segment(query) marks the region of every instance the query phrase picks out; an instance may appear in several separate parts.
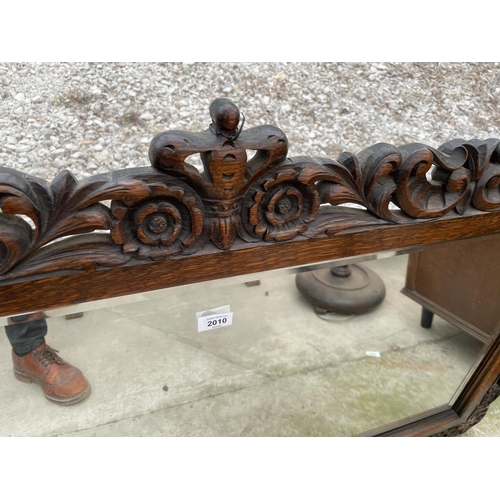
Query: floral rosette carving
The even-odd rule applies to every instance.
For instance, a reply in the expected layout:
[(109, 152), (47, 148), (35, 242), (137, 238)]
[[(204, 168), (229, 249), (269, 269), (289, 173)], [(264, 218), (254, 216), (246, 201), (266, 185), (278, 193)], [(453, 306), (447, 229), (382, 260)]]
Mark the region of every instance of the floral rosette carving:
[(131, 205), (120, 201), (113, 202), (111, 208), (113, 219), (111, 229), (111, 237), (116, 244), (123, 244), (123, 253), (136, 253), (137, 258), (142, 259), (151, 258), (155, 260), (161, 260), (175, 254), (183, 253), (187, 254), (196, 251), (200, 245), (195, 245), (203, 231), (203, 205), (197, 196), (179, 187), (164, 188), (162, 196), (147, 199)]
[(246, 198), (250, 208), (246, 213), (247, 217), (243, 217), (244, 226), (250, 234), (265, 240), (286, 241), (292, 239), (297, 235), (306, 232), (309, 223), (315, 219), (315, 215), (320, 205), (320, 198), (314, 182), (310, 182), (312, 178), (302, 175), (304, 171), (289, 168), (275, 173), (272, 176), (268, 174), (248, 191)]
[[(384, 143), (375, 144), (356, 154), (345, 152), (337, 160), (302, 156), (287, 159), (288, 141), (285, 133), (273, 125), (263, 125), (243, 130), (244, 119), (236, 105), (227, 99), (216, 99), (210, 106), (211, 125), (202, 132), (167, 131), (155, 137), (150, 146), (151, 167), (118, 170), (78, 180), (69, 171), (63, 171), (51, 182), (8, 168), (0, 167), (0, 280), (16, 279), (43, 272), (76, 271), (134, 264), (134, 258), (161, 260), (177, 255), (195, 253), (210, 241), (220, 250), (227, 251), (240, 242), (287, 241), (299, 236), (312, 238), (332, 235), (347, 230), (361, 230), (376, 225), (409, 224), (435, 218), (476, 215), (475, 211), (490, 212), (500, 210), (500, 140), (452, 140), (435, 149), (423, 144), (408, 144), (397, 147)], [(188, 162), (191, 155), (199, 155), (203, 164), (202, 173)]]

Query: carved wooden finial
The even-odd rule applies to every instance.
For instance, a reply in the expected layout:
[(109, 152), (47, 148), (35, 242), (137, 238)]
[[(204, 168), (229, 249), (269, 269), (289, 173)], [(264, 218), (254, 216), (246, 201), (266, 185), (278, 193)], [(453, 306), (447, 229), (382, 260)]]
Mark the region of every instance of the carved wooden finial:
[(212, 102), (209, 109), (212, 120), (212, 129), (216, 134), (220, 134), (230, 139), (235, 137), (238, 131), (238, 127), (240, 119), (240, 112), (237, 106), (233, 102), (226, 98), (218, 98)]
[[(210, 218), (208, 223), (212, 241), (220, 248), (225, 250), (230, 248), (234, 242), (240, 229), (239, 214), (244, 194), (257, 177), (269, 169), (277, 167), (285, 161), (288, 148), (288, 141), (283, 131), (273, 125), (265, 125), (245, 130), (240, 122), (240, 112), (237, 106), (227, 98), (219, 98), (212, 102), (209, 110), (212, 122), (207, 130), (197, 133), (177, 131), (170, 131), (160, 134), (153, 139), (150, 148), (150, 158), (154, 168), (182, 180), (195, 189), (205, 202)], [(189, 156), (199, 154), (204, 167), (203, 172), (199, 172), (189, 161)], [(248, 151), (256, 152), (252, 159), (248, 159)]]

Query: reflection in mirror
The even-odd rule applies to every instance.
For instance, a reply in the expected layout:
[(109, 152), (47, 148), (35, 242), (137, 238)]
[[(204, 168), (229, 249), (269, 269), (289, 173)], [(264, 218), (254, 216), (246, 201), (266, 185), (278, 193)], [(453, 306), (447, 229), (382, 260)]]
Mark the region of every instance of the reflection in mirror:
[[(352, 436), (449, 403), (479, 359), (492, 334), (496, 311), (492, 311), (489, 324), (478, 309), (483, 303), (489, 311), (488, 297), (474, 286), (477, 269), (457, 275), (459, 268), (471, 268), (471, 244), (485, 248), (498, 244), (497, 236), (429, 246), (405, 255), (366, 261), (363, 265), (378, 275), (385, 285), (385, 298), (364, 314), (319, 314), (296, 286), (296, 274), (303, 269), (266, 273), (163, 290), (127, 297), (127, 301), (101, 301), (76, 317), (47, 310), (48, 340), (67, 359), (82, 369), (94, 388), (91, 398), (80, 404), (63, 410), (43, 400), (39, 388), (22, 385), (13, 380), (8, 362), (1, 363), (1, 401), (10, 401), (0, 418), (0, 434), (6, 435), (291, 436)], [(202, 322), (207, 328), (209, 320), (196, 318), (224, 305), (230, 308), (220, 312), (218, 328), (199, 331)], [(7, 338), (2, 338), (2, 356), (8, 351)], [(465, 294), (469, 300), (453, 306)], [(494, 288), (493, 274), (491, 261), (488, 266)]]

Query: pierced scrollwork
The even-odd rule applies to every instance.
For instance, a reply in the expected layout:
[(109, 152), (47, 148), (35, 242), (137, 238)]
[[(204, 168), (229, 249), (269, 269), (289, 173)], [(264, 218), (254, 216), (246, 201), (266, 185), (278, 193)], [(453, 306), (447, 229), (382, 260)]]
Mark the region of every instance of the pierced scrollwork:
[[(4, 279), (25, 276), (43, 269), (43, 263), (47, 263), (47, 270), (54, 270), (54, 261), (60, 256), (59, 269), (85, 269), (98, 266), (111, 267), (124, 264), (134, 257), (160, 259), (184, 251), (195, 251), (207, 241), (203, 239), (203, 203), (192, 189), (176, 179), (160, 174), (149, 168), (139, 168), (96, 176), (79, 182), (66, 170), (50, 184), (43, 180), (9, 169), (0, 169), (0, 233), (2, 237), (0, 247), (0, 276)], [(84, 233), (92, 233), (97, 230), (104, 232), (84, 239), (75, 236)], [(155, 217), (152, 210), (146, 215), (147, 207), (155, 207), (159, 215)], [(111, 201), (111, 209), (103, 202)]]
[[(458, 217), (500, 210), (500, 140), (494, 139), (465, 141), (460, 139), (450, 141), (435, 149), (423, 144), (409, 144), (398, 147), (383, 143), (373, 145), (356, 154), (344, 153), (337, 159), (302, 157), (287, 158), (288, 140), (283, 131), (271, 124), (246, 129), (238, 107), (227, 99), (216, 99), (210, 107), (211, 125), (203, 132), (168, 131), (152, 139), (149, 152), (151, 167), (115, 171), (78, 181), (66, 170), (50, 182), (11, 169), (0, 168), (0, 279), (7, 280), (42, 272), (128, 265), (135, 260), (159, 260), (195, 253), (210, 242), (219, 250), (228, 251), (235, 243), (280, 242), (301, 238), (325, 237), (347, 230), (362, 230), (368, 227), (418, 223), (442, 217)], [(204, 167), (199, 170), (188, 162), (189, 157), (198, 154)], [(361, 208), (344, 207), (352, 203)]]
[(361, 151), (357, 156), (350, 153), (343, 153), (336, 162), (329, 160), (323, 160), (324, 164), (331, 169), (335, 176), (334, 180), (323, 182), (320, 187), (321, 202), (336, 205), (347, 203), (354, 203), (363, 206), (371, 213), (385, 220), (395, 222), (399, 219), (390, 211), (389, 206), (396, 188), (394, 175), (401, 162), (401, 152), (393, 146), (385, 143), (380, 143)]
[(109, 224), (109, 215), (106, 207), (95, 203), (106, 181), (97, 177), (79, 185), (74, 177), (67, 170), (61, 174), (50, 184), (43, 180), (3, 167), (0, 171), (0, 206), (2, 210), (0, 275), (6, 273), (22, 260), (49, 242), (69, 235), (90, 232), (100, 229), (106, 229)]
[[(472, 204), (477, 210), (486, 211), (492, 211), (500, 208), (500, 141), (496, 139), (489, 139), (485, 141), (474, 140), (467, 142), (463, 142), (463, 147), (467, 149), (469, 159), (468, 165), (473, 181), (473, 187)], [(445, 144), (443, 148), (453, 146), (457, 141), (450, 141), (450, 143)]]
[[(456, 147), (447, 154), (421, 144), (410, 144), (401, 147), (402, 157), (402, 163), (398, 169), (395, 177), (397, 185), (394, 198), (394, 202), (408, 215), (415, 218), (434, 218), (443, 216), (455, 208), (460, 215), (464, 213), (468, 205), (471, 193), (470, 184), (470, 172), (464, 165), (467, 159), (467, 151), (461, 146)], [(427, 180), (427, 174), (433, 166), (432, 181)]]

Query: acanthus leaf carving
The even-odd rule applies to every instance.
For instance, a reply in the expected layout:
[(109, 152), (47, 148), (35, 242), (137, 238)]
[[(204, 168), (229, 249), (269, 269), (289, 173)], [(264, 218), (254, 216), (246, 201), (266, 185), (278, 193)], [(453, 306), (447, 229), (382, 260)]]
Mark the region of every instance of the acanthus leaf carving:
[(475, 187), (472, 199), (472, 204), (477, 210), (486, 211), (492, 211), (500, 208), (500, 141), (497, 139), (488, 139), (485, 141), (472, 140), (464, 143), (464, 147), (468, 150), (470, 159), (469, 164), (469, 168), (473, 174), (473, 178), (475, 182)]
[[(76, 263), (78, 259), (85, 261), (81, 250), (67, 240), (63, 244), (47, 249), (53, 242), (65, 237), (102, 230), (109, 231), (107, 245), (118, 245), (125, 258), (117, 259), (114, 252), (109, 252), (108, 266), (122, 264), (135, 255), (139, 258), (163, 259), (175, 253), (194, 251), (207, 241), (202, 241), (197, 248), (194, 243), (203, 232), (203, 203), (192, 189), (178, 180), (147, 168), (115, 172), (109, 175), (100, 175), (77, 182), (71, 174), (64, 172), (57, 177), (52, 184), (7, 168), (1, 173), (9, 180), (2, 187), (0, 229), (3, 238), (0, 247), (0, 269), (3, 278), (13, 278), (17, 276), (12, 270), (17, 264), (24, 262), (19, 271), (25, 276), (29, 262), (35, 270), (41, 257), (56, 254), (59, 250), (64, 261)], [(139, 206), (151, 205), (151, 200), (157, 200), (158, 216), (162, 221), (148, 220), (155, 229), (153, 233), (159, 235), (157, 240), (148, 239), (142, 232), (143, 240), (150, 241), (146, 248), (133, 243), (137, 241), (136, 236), (127, 238), (137, 221), (122, 222), (125, 216), (116, 217), (122, 207), (132, 213), (137, 212)], [(103, 251), (100, 258), (101, 265), (107, 260)], [(37, 186), (38, 197), (33, 194), (32, 185)], [(21, 217), (32, 219), (34, 228)], [(104, 205), (103, 201), (111, 201), (111, 209)], [(75, 254), (75, 258), (69, 257), (71, 251)], [(92, 248), (87, 244), (85, 252)], [(91, 254), (87, 259), (92, 262)]]
[(357, 155), (347, 152), (342, 154), (336, 162), (331, 161), (323, 163), (335, 172), (336, 179), (324, 182), (319, 187), (322, 203), (328, 203), (332, 205), (338, 205), (348, 203), (354, 203), (362, 206), (385, 221), (397, 221), (397, 216), (390, 211), (389, 206), (396, 187), (395, 181), (392, 175), (399, 165), (401, 160), (401, 153), (393, 146), (384, 143), (380, 143), (362, 151)]
[[(464, 213), (470, 197), (470, 172), (464, 166), (467, 156), (466, 150), (459, 146), (453, 149), (449, 155), (419, 143), (401, 146), (402, 163), (397, 173), (397, 188), (394, 202), (408, 215), (415, 218), (431, 218), (442, 217), (459, 205), (461, 201), (465, 199), (465, 204), (461, 206), (460, 212)], [(427, 174), (434, 165), (431, 182), (427, 178)]]
[(0, 213), (0, 229), (1, 233), (0, 246), (0, 276), (4, 275), (28, 254), (33, 242), (33, 230), (27, 222), (18, 217), (4, 213)]
[(64, 271), (84, 271), (121, 266), (130, 261), (131, 256), (122, 252), (121, 246), (116, 245), (107, 234), (87, 234), (75, 236), (66, 240), (61, 240), (46, 246), (29, 256), (10, 272), (2, 278), (9, 279), (18, 279), (36, 274), (40, 275)]
[[(336, 159), (303, 157), (287, 158), (288, 140), (284, 132), (270, 124), (243, 130), (244, 119), (235, 105), (227, 99), (215, 99), (210, 108), (212, 123), (201, 133), (170, 131), (155, 136), (150, 147), (151, 166), (114, 171), (78, 181), (70, 172), (63, 171), (51, 183), (12, 169), (0, 168), (0, 280), (41, 271), (44, 259), (52, 270), (59, 254), (64, 268), (93, 265), (91, 240), (98, 242), (99, 266), (121, 265), (132, 260), (163, 260), (175, 256), (193, 254), (210, 242), (221, 251), (230, 250), (238, 238), (249, 244), (290, 241), (296, 238), (317, 238), (347, 231), (391, 225), (421, 223), (427, 220), (500, 210), (500, 140), (494, 139), (465, 141), (461, 139), (452, 140), (435, 149), (419, 143), (400, 146), (378, 143), (355, 154), (345, 152)], [(104, 232), (98, 240), (91, 239), (82, 246), (80, 234)], [(190, 155), (199, 154), (203, 167), (201, 172), (188, 162)], [(354, 204), (360, 208), (347, 208), (344, 204)]]

